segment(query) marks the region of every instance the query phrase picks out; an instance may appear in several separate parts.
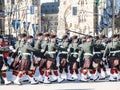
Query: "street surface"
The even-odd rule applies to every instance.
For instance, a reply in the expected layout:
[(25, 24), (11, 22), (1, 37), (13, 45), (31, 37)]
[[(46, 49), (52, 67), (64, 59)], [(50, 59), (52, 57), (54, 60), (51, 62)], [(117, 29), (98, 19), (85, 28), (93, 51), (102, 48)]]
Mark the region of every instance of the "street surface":
[[(107, 78), (105, 81), (101, 81), (97, 80), (96, 82), (92, 81), (88, 82), (81, 82), (77, 80), (73, 81), (68, 81), (66, 80), (61, 83), (53, 82), (55, 83), (50, 84), (46, 84), (40, 83), (36, 85), (32, 85), (28, 84), (28, 82), (23, 85), (13, 85), (15, 84), (7, 85), (0, 85), (0, 90), (120, 90), (120, 81), (114, 82), (107, 81), (109, 80)], [(9, 81), (11, 78), (11, 72), (8, 72), (7, 74)], [(65, 77), (64, 73), (62, 76), (62, 77), (66, 78)], [(37, 75), (37, 70), (36, 72), (36, 77)], [(76, 75), (73, 76), (76, 78)]]

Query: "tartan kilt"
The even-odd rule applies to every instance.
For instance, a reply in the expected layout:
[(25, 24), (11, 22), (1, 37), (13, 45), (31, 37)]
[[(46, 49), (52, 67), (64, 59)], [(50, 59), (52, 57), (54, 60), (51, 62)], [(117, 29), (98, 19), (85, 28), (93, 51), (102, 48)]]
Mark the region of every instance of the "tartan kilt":
[(92, 65), (91, 63), (92, 67), (92, 68), (96, 68), (99, 67), (102, 60), (99, 58), (96, 58), (92, 59)]
[(45, 68), (46, 68), (46, 64), (47, 60), (43, 58), (39, 61), (38, 67), (39, 66), (40, 69)]
[(19, 65), (19, 70), (22, 71), (29, 71), (31, 67), (31, 61), (29, 60), (21, 60), (20, 64)]
[(19, 64), (20, 59), (16, 57), (12, 63), (10, 67), (10, 68), (14, 70), (18, 70), (19, 66), (20, 62)]
[(67, 68), (68, 66), (67, 58), (60, 58), (59, 65), (60, 63), (59, 68)]
[(32, 62), (33, 66), (37, 67), (35, 66), (39, 66), (40, 60), (37, 60), (37, 58), (33, 57), (33, 64)]
[(76, 64), (76, 69), (80, 68), (79, 67), (79, 62), (76, 61), (68, 63), (70, 64), (70, 69), (72, 69), (75, 62)]
[(120, 59), (115, 57), (110, 57), (108, 60), (109, 67), (112, 68), (117, 67), (120, 63)]
[(47, 58), (46, 64), (46, 68), (49, 69), (53, 69), (55, 64), (55, 59), (51, 58)]
[(91, 59), (89, 58), (85, 58), (83, 61), (83, 68), (90, 68), (91, 63)]

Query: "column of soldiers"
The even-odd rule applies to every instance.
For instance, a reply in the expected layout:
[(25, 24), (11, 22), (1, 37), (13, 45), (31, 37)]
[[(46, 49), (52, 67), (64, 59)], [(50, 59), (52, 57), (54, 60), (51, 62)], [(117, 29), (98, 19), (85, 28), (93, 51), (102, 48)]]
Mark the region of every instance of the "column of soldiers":
[[(20, 85), (21, 84), (25, 81), (27, 81), (31, 84), (35, 84), (42, 83), (49, 84), (56, 81), (59, 83), (63, 82), (65, 79), (69, 81), (75, 81), (74, 73), (75, 74), (76, 74), (78, 80), (83, 82), (100, 80), (104, 80), (109, 77), (109, 81), (116, 81), (120, 79), (120, 44), (119, 35), (115, 34), (109, 39), (104, 36), (106, 35), (100, 36), (102, 37), (96, 36), (94, 37), (90, 36), (82, 37), (81, 39), (76, 36), (76, 35), (70, 38), (68, 35), (64, 35), (61, 41), (59, 41), (56, 35), (52, 35), (47, 32), (45, 33), (38, 33), (35, 39), (33, 36), (27, 36), (24, 32), (23, 34), (19, 34), (17, 38), (18, 38), (15, 45), (13, 46), (6, 47), (2, 47), (2, 43), (3, 39), (4, 38), (0, 37), (0, 46), (1, 44), (0, 51), (0, 83), (3, 84), (10, 84), (12, 83)], [(12, 78), (9, 82), (6, 76), (6, 70), (12, 70)], [(6, 53), (5, 52), (9, 53), (8, 57), (5, 60), (3, 53)], [(38, 69), (39, 75), (40, 76), (36, 77), (35, 78), (35, 74)], [(66, 76), (66, 78), (62, 78), (63, 71)], [(7, 67), (8, 68), (4, 69), (3, 69), (6, 65)], [(23, 79), (23, 76), (27, 78)], [(6, 63), (9, 61), (11, 63)], [(106, 67), (109, 66), (108, 68)]]

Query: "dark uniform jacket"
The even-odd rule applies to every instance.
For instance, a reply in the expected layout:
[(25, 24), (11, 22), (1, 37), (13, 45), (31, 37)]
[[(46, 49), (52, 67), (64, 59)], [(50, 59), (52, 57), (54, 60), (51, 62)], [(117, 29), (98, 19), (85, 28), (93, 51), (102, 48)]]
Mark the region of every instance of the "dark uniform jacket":
[[(86, 42), (82, 44), (81, 47), (80, 57), (83, 57), (84, 59), (89, 59), (89, 58), (92, 58), (93, 55), (93, 47), (94, 47), (94, 43), (93, 42)], [(82, 56), (82, 55), (84, 55)], [(83, 56), (84, 56), (84, 57)]]
[(61, 52), (59, 56), (61, 58), (67, 58), (68, 56), (68, 52), (69, 42), (66, 42), (64, 41), (60, 43), (59, 46), (59, 51)]
[(75, 62), (78, 58), (79, 56), (79, 52), (78, 43), (74, 43), (74, 42), (70, 44), (68, 49), (69, 53), (69, 59), (67, 59), (71, 62)]
[(6, 48), (4, 48), (0, 46), (0, 63), (3, 63), (3, 53), (6, 52), (10, 52), (10, 49)]
[(57, 51), (57, 47), (55, 42), (49, 42), (48, 44), (47, 53), (46, 51), (45, 55), (47, 58), (51, 58), (56, 59)]
[(22, 60), (30, 60), (31, 51), (32, 52), (38, 51), (36, 49), (31, 46), (28, 42), (23, 42), (21, 41), (20, 45), (21, 57), (22, 55)]
[(41, 51), (42, 47), (41, 48), (42, 41), (38, 40), (36, 40), (34, 46), (34, 48), (38, 51), (34, 52), (34, 55), (37, 57), (42, 57), (42, 55)]
[(99, 40), (95, 42), (94, 45), (93, 58), (94, 60), (94, 58), (98, 58), (102, 59), (103, 55), (103, 51), (105, 48), (106, 47), (102, 44), (101, 40)]
[(114, 41), (109, 43), (108, 44), (106, 47), (103, 57), (115, 57), (120, 58), (120, 43), (118, 41)]

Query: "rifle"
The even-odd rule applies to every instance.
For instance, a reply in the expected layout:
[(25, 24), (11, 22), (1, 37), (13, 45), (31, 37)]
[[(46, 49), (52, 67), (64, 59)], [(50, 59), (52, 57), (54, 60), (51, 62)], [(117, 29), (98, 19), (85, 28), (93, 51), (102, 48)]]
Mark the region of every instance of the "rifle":
[(75, 33), (86, 36), (87, 36), (89, 35), (85, 34), (79, 32), (73, 31), (69, 29), (66, 29), (67, 31)]

